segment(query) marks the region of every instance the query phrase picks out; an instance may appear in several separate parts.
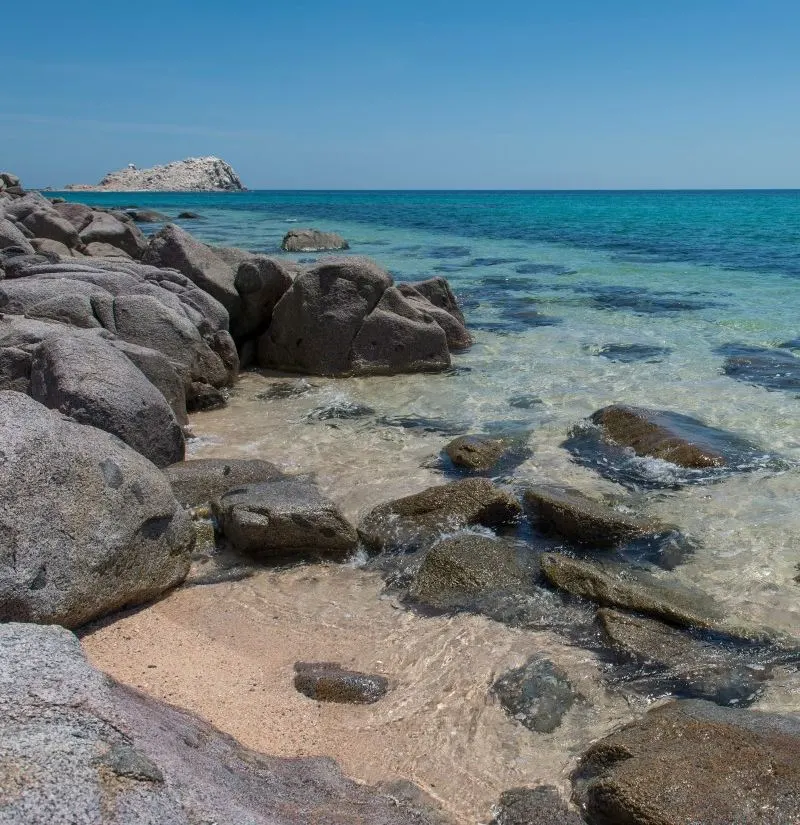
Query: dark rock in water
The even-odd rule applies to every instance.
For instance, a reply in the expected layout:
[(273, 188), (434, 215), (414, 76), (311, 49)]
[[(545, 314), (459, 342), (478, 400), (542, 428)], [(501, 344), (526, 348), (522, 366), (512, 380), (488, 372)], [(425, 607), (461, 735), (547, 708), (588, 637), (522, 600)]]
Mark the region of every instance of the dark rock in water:
[(349, 249), (349, 243), (337, 233), (328, 233), (313, 229), (293, 229), (286, 233), (281, 244), (282, 249), (289, 252), (312, 252), (328, 250), (344, 250)]
[(665, 356), (672, 352), (671, 348), (651, 345), (633, 344), (608, 344), (596, 347), (586, 347), (589, 354), (600, 356), (616, 362), (629, 363), (642, 361), (650, 363), (658, 362)]
[(204, 382), (192, 382), (188, 385), (186, 398), (187, 410), (191, 412), (209, 411), (223, 408), (226, 406), (228, 397), (227, 393), (224, 389), (213, 386)]
[[(588, 423), (576, 426), (562, 445), (572, 453), (576, 460), (623, 484), (668, 487), (711, 481), (731, 473), (781, 465), (779, 460), (737, 435), (710, 426), (698, 419), (669, 411), (660, 411), (622, 405), (613, 405), (595, 412)], [(643, 459), (657, 459), (664, 463), (655, 464)]]
[(522, 263), (515, 267), (515, 271), (520, 274), (564, 275), (570, 274), (574, 274), (574, 270), (555, 264), (543, 264), (527, 262)]
[(775, 349), (741, 345), (728, 345), (715, 350), (720, 354), (727, 356), (722, 371), (730, 377), (744, 382), (763, 387), (769, 390), (779, 390), (800, 393), (800, 359), (787, 352)]
[(537, 310), (534, 306), (531, 305), (527, 306), (521, 306), (514, 308), (509, 308), (503, 311), (502, 316), (510, 325), (522, 328), (550, 326), (554, 326), (562, 323), (563, 319), (556, 317), (547, 315)]
[(283, 474), (276, 466), (266, 461), (255, 459), (225, 459), (212, 458), (183, 461), (163, 469), (165, 474), (178, 501), (185, 507), (197, 507), (219, 497), (233, 488), (282, 478)]
[(770, 668), (751, 665), (721, 645), (713, 645), (654, 620), (602, 607), (598, 612), (598, 619), (609, 642), (618, 653), (633, 660), (644, 669), (659, 671), (652, 679), (638, 679), (632, 682), (632, 686), (646, 689), (650, 687), (685, 697), (706, 699), (724, 706), (745, 706), (753, 702), (760, 694), (763, 681), (770, 676)]
[(699, 591), (692, 590), (673, 581), (660, 579), (647, 572), (612, 562), (571, 558), (563, 554), (544, 553), (540, 561), (543, 574), (550, 583), (574, 595), (592, 600), (604, 606), (619, 607), (643, 613), (675, 624), (704, 628), (716, 627), (722, 615), (715, 606), (711, 597)]
[(154, 210), (134, 208), (129, 208), (124, 211), (137, 223), (160, 223), (169, 221), (169, 216)]
[(569, 807), (561, 798), (557, 789), (552, 786), (540, 786), (533, 788), (515, 788), (502, 792), (497, 808), (497, 812), (490, 825), (584, 825), (584, 819)]
[(362, 418), (374, 415), (375, 410), (367, 405), (352, 401), (343, 396), (311, 410), (304, 416), (304, 420), (311, 423), (321, 421)]
[(574, 797), (591, 823), (638, 825), (674, 825), (693, 822), (714, 825), (795, 825), (800, 805), (800, 720), (759, 712), (729, 709), (697, 700), (685, 700), (664, 705), (589, 747), (573, 777)]
[(534, 656), (522, 667), (508, 672), (494, 683), (491, 690), (498, 698), (508, 713), (517, 721), (531, 730), (540, 733), (551, 733), (560, 725), (564, 715), (580, 696), (575, 691), (566, 674), (549, 659)]
[(260, 400), (279, 400), (301, 396), (318, 389), (317, 385), (312, 384), (304, 379), (299, 379), (294, 381), (282, 381), (271, 384), (267, 389), (256, 394), (256, 398)]
[(268, 557), (334, 555), (342, 558), (355, 550), (358, 540), (357, 533), (332, 502), (322, 495), (312, 483), (295, 479), (283, 478), (255, 484), (249, 484), (230, 489), (212, 504), (224, 534), (238, 552)]
[(436, 259), (444, 259), (466, 257), (471, 254), (470, 248), (465, 246), (451, 245), (445, 245), (441, 246), (436, 246), (428, 248), (425, 252), (427, 256)]
[(513, 496), (484, 478), (471, 478), (436, 487), (380, 505), (368, 513), (359, 524), (359, 536), (370, 551), (413, 551), (429, 545), (443, 533), (467, 526), (478, 525), (492, 527), (515, 522), (521, 514), (521, 506)]
[(511, 396), (508, 400), (509, 406), (520, 409), (531, 409), (543, 404), (542, 399), (537, 396), (526, 394)]
[(800, 338), (796, 338), (780, 343), (778, 346), (782, 348), (794, 350), (800, 350)]
[(494, 439), (483, 436), (468, 435), (458, 437), (445, 447), (444, 451), (456, 467), (473, 471), (484, 471), (491, 470), (500, 460), (508, 447), (502, 439)]
[(517, 593), (531, 591), (535, 564), (523, 561), (514, 543), (471, 533), (464, 534), (438, 542), (427, 554), (414, 578), (409, 594), (414, 601), (445, 610), (474, 607), (479, 602), (486, 604), (496, 593)]
[(295, 667), (295, 674), (294, 684), (296, 689), (308, 697), (319, 701), (356, 704), (371, 704), (382, 698), (388, 690), (388, 680), (384, 677), (343, 669), (338, 663), (326, 662), (312, 663), (296, 662)]
[(469, 430), (469, 425), (462, 423), (449, 421), (444, 419), (429, 418), (422, 416), (395, 416), (377, 418), (376, 423), (382, 425), (426, 432), (448, 436), (461, 434)]
[(524, 504), (537, 525), (543, 532), (556, 534), (571, 542), (599, 547), (612, 547), (630, 540), (661, 531), (663, 527), (654, 523), (635, 518), (594, 500), (574, 489), (549, 486), (535, 486), (526, 489), (523, 498)]
[(178, 214), (178, 219), (190, 220), (194, 220), (201, 219), (201, 215), (195, 212), (191, 211), (183, 211)]
[(188, 572), (194, 535), (189, 517), (176, 501), (165, 477), (152, 463), (116, 437), (93, 427), (80, 424), (17, 392), (0, 392), (0, 535), (0, 621), (28, 621), (76, 627), (121, 608), (150, 601), (181, 582)]
[(516, 264), (522, 263), (524, 259), (516, 258), (488, 257), (479, 257), (470, 260), (467, 265), (471, 267), (489, 267), (501, 265)]
[(76, 636), (61, 628), (24, 624), (0, 624), (0, 738), (2, 742), (4, 790), (1, 819), (15, 825), (95, 824), (136, 825), (197, 825), (214, 822), (229, 825), (296, 825), (302, 821), (323, 825), (445, 825), (445, 816), (416, 786), (376, 788), (346, 779), (334, 761), (326, 758), (282, 758), (263, 755), (248, 749), (195, 716), (117, 683), (88, 665)]
[(574, 288), (576, 292), (588, 292), (591, 296), (592, 306), (602, 310), (629, 310), (637, 314), (650, 315), (670, 315), (675, 313), (701, 310), (718, 306), (718, 302), (684, 297), (679, 293), (655, 292), (642, 288), (626, 286), (586, 285)]

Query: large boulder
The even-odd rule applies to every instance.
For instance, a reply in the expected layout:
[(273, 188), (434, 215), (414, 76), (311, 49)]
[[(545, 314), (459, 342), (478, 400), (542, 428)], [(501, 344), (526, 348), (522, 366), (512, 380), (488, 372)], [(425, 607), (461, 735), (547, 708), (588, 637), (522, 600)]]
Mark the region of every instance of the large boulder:
[(471, 478), (427, 489), (421, 492), (377, 506), (364, 517), (359, 525), (359, 534), (368, 549), (374, 552), (397, 550), (416, 550), (428, 546), (444, 533), (468, 526), (482, 525), (493, 528), (519, 519), (522, 508), (514, 496), (484, 478)]
[(77, 231), (71, 223), (56, 212), (54, 208), (48, 204), (46, 208), (38, 207), (31, 211), (21, 222), (36, 238), (46, 238), (60, 242), (70, 248), (78, 246), (80, 241)]
[(325, 825), (444, 825), (446, 817), (413, 786), (401, 794), (392, 788), (375, 788), (346, 779), (333, 760), (321, 758), (284, 758), (262, 755), (246, 748), (193, 715), (119, 684), (87, 664), (76, 636), (61, 628), (12, 623), (0, 626), (0, 760), (3, 782), (0, 822), (6, 825), (194, 825), (209, 823), (232, 825), (294, 825), (303, 821)]
[(88, 246), (94, 244), (104, 244), (121, 250), (133, 259), (141, 259), (148, 246), (147, 240), (141, 231), (132, 221), (122, 221), (107, 212), (95, 212), (90, 222), (81, 229), (79, 234), (81, 242)]
[(456, 298), (447, 280), (441, 277), (435, 277), (430, 279), (409, 284), (416, 292), (420, 294), (436, 307), (444, 310), (464, 326), (465, 320)]
[(335, 505), (321, 494), (314, 485), (306, 481), (288, 478), (282, 478), (256, 484), (249, 484), (229, 490), (212, 504), (224, 534), (237, 552), (267, 556), (305, 556), (330, 555), (344, 557), (356, 549), (358, 538), (355, 528), (349, 524)]
[(627, 825), (676, 825), (683, 822), (716, 825), (795, 825), (800, 807), (800, 720), (759, 712), (729, 709), (695, 700), (670, 703), (647, 713), (644, 717), (592, 745), (584, 755), (574, 777), (574, 800), (580, 804), (589, 823), (600, 825), (623, 822)]
[(55, 204), (54, 208), (56, 212), (71, 223), (75, 229), (79, 232), (91, 222), (96, 213), (90, 207), (80, 203), (68, 202)]
[(0, 249), (4, 249), (10, 247), (15, 247), (28, 254), (33, 254), (35, 250), (26, 236), (14, 222), (4, 218), (0, 218)]
[(28, 621), (76, 627), (123, 607), (149, 601), (182, 581), (188, 572), (194, 535), (189, 517), (175, 499), (163, 474), (149, 461), (110, 434), (67, 418), (18, 392), (0, 392), (0, 441), (3, 453), (0, 474), (0, 621)]
[(143, 256), (143, 262), (156, 266), (176, 269), (217, 300), (227, 309), (233, 324), (237, 321), (241, 311), (241, 299), (235, 284), (235, 267), (222, 260), (214, 250), (174, 224), (167, 224), (150, 239), (149, 245)]
[[(431, 316), (436, 323), (442, 328), (446, 335), (448, 346), (451, 351), (465, 350), (473, 344), (472, 338), (466, 327), (460, 312), (456, 305), (452, 311), (434, 303), (414, 287), (409, 284), (399, 284), (398, 289), (407, 301), (419, 311)], [(449, 293), (449, 286), (444, 279), (435, 279), (442, 281)], [(433, 291), (431, 294), (436, 295)]]
[(178, 501), (186, 507), (196, 507), (218, 498), (230, 490), (250, 484), (256, 484), (281, 478), (283, 474), (276, 466), (266, 461), (255, 459), (225, 459), (212, 458), (184, 461), (174, 464), (164, 470)]
[(556, 553), (544, 553), (540, 560), (542, 572), (551, 584), (574, 595), (592, 600), (604, 606), (619, 607), (639, 612), (679, 625), (707, 628), (718, 626), (722, 615), (708, 595), (681, 585), (670, 579), (661, 579), (647, 572), (614, 562), (579, 559)]
[(292, 271), (280, 261), (264, 256), (254, 256), (240, 263), (235, 276), (235, 286), (241, 298), (241, 314), (232, 332), (236, 339), (263, 333), (271, 321), (274, 308), (282, 296), (292, 285)]
[(349, 244), (344, 238), (335, 233), (323, 232), (319, 230), (309, 228), (307, 229), (294, 229), (287, 232), (283, 239), (281, 246), (284, 251), (293, 252), (314, 252), (330, 250), (344, 250), (349, 249)]
[(113, 434), (161, 468), (181, 460), (186, 452), (183, 432), (165, 398), (126, 355), (99, 338), (77, 337), (65, 335), (44, 340), (34, 354), (31, 370), (31, 397), (50, 408), (59, 411), (83, 424), (88, 424)]

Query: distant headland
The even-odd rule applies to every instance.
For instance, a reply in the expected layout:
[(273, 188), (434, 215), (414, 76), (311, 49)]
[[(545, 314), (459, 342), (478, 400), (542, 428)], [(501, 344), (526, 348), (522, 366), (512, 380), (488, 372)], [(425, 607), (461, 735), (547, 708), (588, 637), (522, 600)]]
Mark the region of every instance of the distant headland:
[(132, 163), (126, 168), (106, 174), (97, 185), (73, 184), (65, 188), (69, 190), (88, 191), (241, 191), (245, 189), (239, 177), (229, 164), (214, 155), (200, 158), (191, 158), (145, 169), (139, 169)]

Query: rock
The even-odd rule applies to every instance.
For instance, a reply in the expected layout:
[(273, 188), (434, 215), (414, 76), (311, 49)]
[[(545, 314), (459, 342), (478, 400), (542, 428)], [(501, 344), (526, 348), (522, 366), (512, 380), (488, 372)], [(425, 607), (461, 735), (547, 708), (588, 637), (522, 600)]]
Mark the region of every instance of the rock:
[(457, 351), (467, 349), (472, 345), (473, 341), (463, 322), (450, 312), (433, 304), (418, 291), (408, 284), (399, 284), (398, 289), (405, 299), (417, 310), (432, 317), (445, 333), (448, 346), (451, 351)]
[(701, 701), (673, 702), (648, 712), (645, 716), (589, 747), (573, 777), (575, 801), (581, 805), (590, 823), (628, 823), (632, 825), (674, 825), (678, 823), (700, 823), (708, 825), (794, 825), (800, 805), (800, 721), (761, 712), (725, 709)]
[(550, 583), (574, 595), (589, 599), (605, 606), (625, 608), (659, 618), (671, 623), (702, 628), (710, 628), (718, 625), (721, 615), (709, 596), (699, 591), (691, 590), (668, 579), (660, 579), (647, 572), (616, 563), (572, 558), (563, 554), (545, 553), (540, 558), (542, 572)]
[(257, 393), (255, 397), (260, 400), (280, 400), (302, 396), (312, 392), (317, 389), (317, 385), (311, 384), (305, 379), (300, 379), (289, 381), (279, 381), (270, 385), (267, 389)]
[(551, 733), (560, 725), (563, 717), (579, 696), (574, 690), (565, 673), (550, 660), (536, 656), (530, 659), (524, 666), (506, 673), (492, 685), (491, 690), (498, 698), (505, 709), (512, 717), (530, 730), (540, 733)]
[[(723, 454), (708, 442), (704, 443), (683, 434), (678, 427), (675, 415), (669, 416), (659, 412), (640, 408), (621, 406), (609, 406), (592, 414), (591, 420), (603, 430), (604, 436), (621, 445), (631, 448), (637, 455), (654, 457), (688, 468), (720, 467), (726, 463)], [(695, 420), (686, 419), (685, 424), (701, 424)]]
[(441, 277), (436, 277), (423, 281), (411, 283), (410, 286), (435, 306), (446, 311), (464, 326), (466, 322), (457, 300), (446, 279)]
[(57, 259), (77, 257), (83, 257), (82, 253), (71, 249), (61, 242), (45, 238), (36, 238), (31, 241), (31, 245), (36, 252), (43, 255)]
[(715, 351), (727, 356), (723, 366), (724, 375), (744, 382), (763, 387), (770, 391), (782, 390), (796, 393), (800, 391), (800, 359), (788, 352), (775, 349), (742, 345), (728, 345)]
[(296, 662), (294, 685), (297, 690), (312, 699), (319, 701), (356, 704), (372, 704), (384, 696), (388, 689), (388, 680), (384, 677), (344, 669), (337, 663), (324, 662), (316, 663)]
[(62, 217), (69, 221), (78, 232), (90, 223), (96, 214), (94, 210), (84, 204), (71, 202), (66, 202), (54, 205), (54, 209)]
[(350, 374), (353, 370), (351, 355), (353, 342), (367, 316), (377, 305), (384, 292), (393, 283), (390, 275), (369, 259), (353, 257), (326, 260), (297, 277), (274, 308), (271, 326), (259, 343), (259, 364), (298, 372), (333, 376)]
[(0, 621), (28, 621), (76, 627), (121, 608), (149, 601), (182, 581), (188, 570), (193, 534), (190, 521), (173, 496), (167, 481), (152, 463), (110, 434), (75, 422), (16, 392), (0, 392), (0, 441), (5, 459), (0, 465), (0, 573)]
[(241, 297), (241, 313), (233, 332), (235, 339), (263, 333), (271, 321), (274, 307), (283, 295), (292, 286), (292, 274), (279, 260), (262, 256), (253, 256), (239, 265), (234, 281), (235, 287)]
[(9, 247), (16, 247), (28, 254), (33, 254), (35, 250), (31, 243), (17, 225), (11, 221), (4, 218), (0, 217), (0, 249), (5, 249)]
[(394, 287), (389, 287), (384, 292), (375, 308), (366, 317), (352, 342), (351, 353), (351, 370), (356, 374), (389, 374), (440, 371), (447, 369), (451, 363), (446, 334), (430, 315), (419, 311)]
[(65, 187), (69, 190), (93, 191), (242, 191), (244, 188), (240, 179), (229, 164), (214, 156), (192, 158), (146, 169), (128, 168), (108, 173), (97, 186), (85, 185), (72, 185)]
[(444, 610), (475, 607), (480, 600), (484, 602), (499, 593), (517, 593), (531, 590), (532, 572), (521, 561), (514, 545), (502, 540), (471, 533), (466, 533), (439, 542), (428, 552), (414, 578), (409, 594), (413, 600)]
[(561, 798), (556, 788), (552, 786), (539, 786), (534, 788), (514, 788), (502, 793), (497, 807), (498, 809), (495, 817), (490, 825), (585, 825), (582, 817), (568, 807)]
[(137, 260), (141, 259), (148, 248), (148, 241), (135, 224), (119, 220), (111, 214), (102, 212), (94, 212), (91, 221), (80, 230), (80, 240), (84, 245), (99, 244), (106, 244), (121, 250), (129, 256)]
[(219, 459), (214, 458), (183, 461), (172, 465), (164, 470), (177, 500), (186, 507), (196, 507), (218, 498), (231, 489), (250, 484), (257, 484), (282, 478), (283, 474), (276, 466), (266, 461), (255, 459)]
[(186, 450), (183, 432), (165, 398), (135, 365), (124, 354), (100, 339), (78, 338), (67, 335), (46, 340), (36, 349), (31, 368), (31, 396), (44, 405), (71, 417), (80, 423), (94, 426), (116, 436), (161, 468), (182, 459)]
[(281, 244), (282, 250), (290, 252), (313, 252), (329, 250), (345, 250), (350, 248), (348, 242), (338, 234), (322, 232), (314, 229), (293, 229), (286, 233)]
[(99, 258), (110, 258), (131, 259), (130, 255), (122, 249), (107, 243), (94, 241), (85, 246), (84, 251), (87, 256)]
[(343, 557), (355, 550), (358, 539), (356, 531), (346, 520), (335, 505), (322, 495), (312, 483), (299, 480), (282, 478), (256, 484), (249, 484), (230, 489), (214, 502), (214, 510), (224, 534), (238, 552), (269, 556), (303, 556), (323, 554)]
[(523, 496), (523, 502), (537, 525), (543, 532), (556, 534), (571, 542), (599, 547), (612, 547), (634, 539), (660, 532), (664, 528), (655, 523), (635, 518), (594, 500), (573, 489), (542, 485), (527, 488)]
[(375, 414), (375, 410), (369, 406), (340, 395), (336, 395), (331, 400), (311, 409), (303, 416), (303, 420), (310, 423), (321, 421), (350, 420), (368, 417)]
[(506, 452), (508, 447), (504, 440), (483, 436), (468, 435), (458, 437), (452, 441), (444, 448), (444, 452), (452, 462), (455, 467), (470, 471), (481, 472), (489, 471), (498, 464)]
[(147, 249), (143, 256), (143, 261), (151, 265), (176, 269), (199, 287), (210, 294), (226, 308), (233, 323), (239, 317), (241, 310), (241, 299), (235, 285), (234, 269), (219, 258), (212, 248), (202, 243), (187, 232), (173, 224), (169, 223), (151, 238)]
[(72, 224), (61, 216), (49, 203), (47, 208), (36, 207), (22, 220), (22, 224), (37, 238), (45, 238), (57, 241), (71, 248), (78, 246), (80, 242), (77, 232)]
[(194, 220), (201, 219), (201, 215), (195, 212), (191, 211), (183, 211), (178, 214), (178, 219), (190, 220)]
[(369, 550), (374, 552), (398, 550), (411, 551), (428, 545), (442, 534), (467, 526), (478, 525), (493, 527), (516, 521), (521, 513), (521, 506), (513, 496), (484, 478), (471, 478), (427, 489), (419, 493), (377, 506), (364, 517), (359, 526), (359, 535)]
[(665, 686), (668, 691), (695, 698), (707, 699), (723, 706), (745, 706), (755, 700), (761, 692), (762, 683), (769, 675), (769, 669), (748, 666), (723, 647), (705, 643), (689, 635), (654, 620), (601, 607), (597, 614), (601, 626), (612, 647), (621, 655), (631, 659), (641, 666), (659, 672), (653, 681)]
[(19, 187), (21, 184), (20, 178), (12, 173), (6, 172), (2, 172), (0, 175), (0, 181), (7, 187)]
[(164, 223), (170, 220), (169, 216), (155, 210), (134, 208), (128, 208), (125, 211), (135, 223)]
[(378, 789), (346, 779), (334, 761), (326, 758), (285, 758), (266, 756), (249, 750), (191, 714), (117, 683), (88, 665), (75, 636), (64, 629), (26, 624), (0, 625), (0, 737), (5, 787), (0, 821), (12, 825), (54, 825), (58, 823), (136, 825), (196, 825), (215, 822), (230, 825), (296, 825), (302, 821), (322, 825), (445, 825), (444, 815), (417, 789), (398, 793), (393, 786)]
[(228, 397), (227, 393), (223, 390), (203, 382), (191, 382), (187, 389), (187, 410), (192, 413), (206, 411), (211, 411), (224, 408), (227, 403)]

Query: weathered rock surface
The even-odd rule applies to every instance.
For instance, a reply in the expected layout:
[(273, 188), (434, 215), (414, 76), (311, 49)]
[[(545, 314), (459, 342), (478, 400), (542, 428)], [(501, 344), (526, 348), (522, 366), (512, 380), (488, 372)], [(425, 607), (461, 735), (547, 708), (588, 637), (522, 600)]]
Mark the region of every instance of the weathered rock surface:
[(579, 697), (564, 672), (548, 659), (536, 656), (531, 659), (523, 666), (505, 674), (493, 684), (492, 690), (511, 717), (531, 730), (540, 733), (551, 733), (560, 725), (564, 715)]
[(386, 677), (344, 669), (338, 663), (326, 662), (313, 663), (297, 662), (295, 666), (295, 674), (294, 685), (297, 690), (312, 699), (319, 701), (356, 704), (371, 704), (382, 698), (387, 692), (389, 683)]
[(281, 478), (256, 484), (249, 484), (230, 489), (214, 502), (214, 509), (224, 534), (238, 552), (268, 556), (309, 556), (324, 555), (345, 556), (355, 550), (358, 538), (355, 528), (344, 518), (336, 506), (321, 494), (314, 484), (290, 478)]
[(188, 570), (193, 533), (189, 519), (173, 496), (167, 480), (152, 463), (110, 434), (72, 421), (18, 392), (0, 392), (0, 441), (4, 457), (0, 469), (0, 620), (50, 622), (75, 627), (127, 605), (142, 604), (182, 581)]
[(128, 168), (108, 173), (97, 186), (79, 184), (66, 187), (67, 189), (85, 191), (242, 191), (244, 187), (240, 179), (229, 164), (217, 157), (209, 156), (197, 158), (190, 158), (147, 169), (132, 169)]
[(237, 339), (252, 335), (259, 335), (263, 333), (271, 321), (274, 308), (282, 296), (292, 285), (292, 270), (282, 262), (265, 256), (254, 256), (240, 264), (236, 272), (234, 284), (240, 296), (241, 302), (240, 316), (234, 326), (232, 332)]
[(121, 221), (109, 213), (95, 212), (90, 222), (81, 229), (79, 235), (81, 242), (86, 245), (97, 244), (106, 244), (120, 249), (130, 257), (136, 259), (141, 259), (148, 246), (147, 240), (141, 231), (132, 221)]
[(531, 589), (532, 571), (520, 562), (515, 546), (508, 542), (471, 533), (465, 533), (437, 543), (426, 555), (413, 580), (409, 593), (413, 600), (441, 609), (468, 608), (499, 594), (508, 593), (516, 594)]
[[(436, 289), (428, 290), (429, 294), (438, 299), (440, 304), (433, 303), (427, 296), (410, 284), (398, 284), (398, 289), (407, 301), (419, 311), (429, 315), (445, 332), (448, 346), (451, 351), (458, 351), (468, 349), (473, 343), (472, 338), (466, 327), (461, 313), (447, 283), (444, 279), (436, 279)], [(442, 296), (452, 296), (452, 304), (446, 299)], [(440, 290), (437, 281), (442, 281), (444, 285)]]
[(170, 220), (169, 216), (156, 210), (133, 208), (129, 208), (125, 210), (134, 222), (139, 223), (164, 223)]
[(344, 238), (335, 233), (324, 232), (310, 228), (308, 229), (294, 229), (287, 232), (283, 239), (281, 246), (284, 251), (293, 252), (313, 252), (331, 250), (344, 250), (349, 249), (349, 244)]
[(562, 800), (557, 789), (551, 786), (540, 786), (535, 788), (514, 788), (503, 792), (500, 797), (497, 814), (490, 825), (585, 825), (585, 821)]
[(452, 441), (444, 448), (444, 452), (456, 467), (467, 471), (482, 472), (488, 471), (498, 464), (508, 449), (508, 445), (503, 439), (484, 436), (467, 435), (458, 437)]
[(527, 488), (523, 496), (524, 504), (539, 528), (545, 532), (556, 534), (571, 542), (599, 547), (611, 547), (636, 538), (659, 532), (663, 527), (655, 523), (635, 518), (594, 500), (574, 489), (543, 485)]
[(634, 569), (618, 563), (580, 560), (562, 554), (544, 553), (540, 560), (542, 572), (550, 583), (574, 595), (592, 600), (604, 606), (624, 608), (656, 617), (675, 624), (710, 629), (719, 623), (722, 616), (708, 595), (679, 585), (671, 580), (660, 579), (642, 570)]
[(394, 787), (374, 788), (346, 779), (332, 760), (319, 758), (283, 758), (265, 756), (249, 750), (196, 717), (114, 682), (86, 662), (77, 639), (65, 629), (27, 624), (0, 625), (0, 757), (5, 781), (0, 821), (3, 825), (66, 825), (197, 825), (215, 822), (230, 825), (295, 825), (302, 821), (322, 825), (442, 825), (446, 819), (415, 786), (399, 794)]
[(781, 390), (796, 393), (800, 392), (800, 359), (785, 350), (743, 345), (728, 345), (716, 351), (727, 356), (723, 366), (723, 373), (732, 378), (773, 391)]
[(424, 281), (410, 283), (410, 286), (435, 306), (442, 309), (455, 318), (464, 326), (465, 320), (456, 298), (447, 280), (441, 277), (435, 277)]
[(658, 671), (658, 682), (680, 695), (709, 700), (724, 706), (745, 706), (757, 698), (764, 680), (769, 677), (769, 669), (762, 667), (755, 667), (737, 659), (734, 653), (722, 647), (703, 642), (685, 633), (654, 620), (602, 607), (597, 613), (600, 624), (611, 645), (623, 656), (631, 659), (646, 669)]
[(592, 825), (683, 825), (690, 822), (714, 825), (795, 825), (800, 805), (800, 719), (775, 716), (761, 712), (727, 709), (703, 702), (691, 700), (671, 703), (651, 711), (643, 718), (593, 745), (585, 754), (574, 777), (574, 796)]
[(0, 249), (4, 249), (10, 247), (16, 247), (26, 253), (33, 254), (34, 248), (26, 236), (15, 223), (4, 218), (0, 218)]
[(380, 505), (368, 513), (359, 525), (359, 534), (368, 549), (374, 552), (397, 550), (411, 551), (429, 545), (445, 532), (472, 525), (494, 527), (516, 521), (522, 512), (521, 504), (511, 495), (485, 478), (471, 478), (427, 489), (419, 493)]
[(63, 335), (45, 340), (36, 348), (31, 367), (31, 396), (45, 406), (69, 416), (79, 423), (91, 425), (116, 436), (161, 468), (182, 459), (186, 450), (183, 432), (165, 398), (125, 354), (99, 339)]
[(222, 459), (212, 458), (182, 461), (166, 468), (164, 472), (178, 501), (186, 507), (196, 507), (218, 498), (233, 488), (275, 480), (283, 477), (283, 473), (274, 465), (266, 461), (255, 459)]
[(442, 370), (450, 366), (450, 359), (446, 335), (431, 315), (420, 311), (394, 287), (391, 276), (370, 259), (356, 257), (326, 259), (297, 276), (274, 308), (271, 325), (259, 341), (258, 356), (260, 365), (296, 372), (332, 376)]

